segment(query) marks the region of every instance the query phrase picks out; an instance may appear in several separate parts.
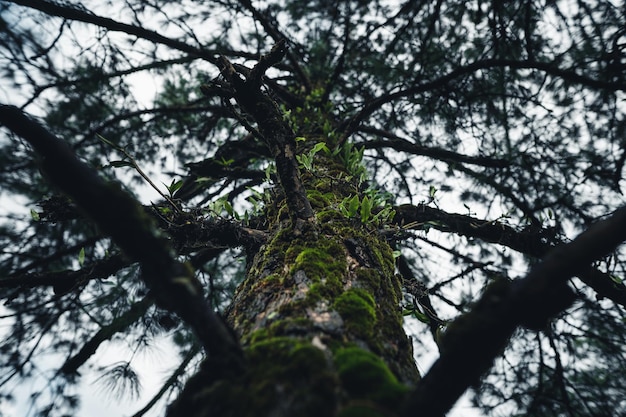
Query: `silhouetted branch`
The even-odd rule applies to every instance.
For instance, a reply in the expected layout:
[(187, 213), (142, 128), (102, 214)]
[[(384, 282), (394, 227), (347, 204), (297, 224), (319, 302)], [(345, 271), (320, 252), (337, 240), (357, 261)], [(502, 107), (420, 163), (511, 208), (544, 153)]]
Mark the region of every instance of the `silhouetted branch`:
[(65, 78), (65, 77), (53, 82), (35, 87), (33, 95), (29, 99), (21, 108), (24, 109), (30, 104), (46, 90), (52, 88), (64, 87), (69, 86), (74, 86), (82, 82), (99, 81), (107, 80), (113, 78), (153, 69), (162, 68), (166, 68), (174, 64), (187, 63), (199, 58), (197, 57), (184, 56), (179, 58), (169, 60), (155, 61), (147, 64), (107, 73), (99, 73), (96, 75), (83, 77), (69, 78)]
[(130, 263), (122, 255), (114, 255), (110, 257), (84, 266), (82, 269), (74, 271), (61, 271), (45, 273), (28, 274), (12, 276), (0, 279), (0, 288), (29, 288), (41, 286), (52, 286), (56, 295), (60, 295), (68, 292), (80, 285), (94, 279), (105, 279)]
[(451, 232), (466, 236), (478, 238), (487, 242), (500, 244), (511, 248), (519, 252), (535, 257), (543, 257), (552, 246), (548, 243), (549, 234), (547, 230), (535, 233), (521, 232), (499, 221), (488, 221), (466, 215), (449, 213), (440, 209), (422, 205), (407, 205), (395, 206), (396, 214), (393, 221), (400, 226), (419, 230), (425, 226), (445, 232)]
[[(278, 43), (289, 38), (279, 31), (275, 22), (271, 22), (269, 16), (263, 13), (253, 6), (251, 0), (238, 0), (242, 5), (251, 12), (256, 21), (260, 22), (267, 34), (271, 36), (274, 42)], [(286, 53), (290, 63), (293, 67), (294, 72), (295, 72), (307, 91), (311, 91), (312, 87), (308, 77), (301, 67), (299, 58), (295, 56), (291, 50), (287, 50)]]
[(103, 237), (98, 236), (85, 239), (77, 243), (64, 248), (60, 248), (48, 256), (39, 258), (16, 270), (12, 271), (12, 276), (16, 277), (17, 276), (26, 274), (27, 272), (40, 266), (47, 265), (53, 262), (71, 254), (78, 254), (81, 248), (92, 245)]
[(132, 417), (141, 417), (154, 406), (163, 395), (176, 384), (179, 379), (185, 372), (186, 368), (194, 357), (198, 354), (200, 349), (195, 345), (185, 356), (185, 357), (181, 363), (177, 368), (163, 384), (161, 388), (143, 408), (135, 413)]
[(116, 318), (109, 324), (103, 327), (88, 341), (84, 344), (80, 351), (65, 362), (61, 369), (64, 374), (71, 375), (78, 372), (78, 368), (84, 364), (96, 351), (99, 346), (104, 342), (111, 339), (117, 333), (124, 331), (138, 320), (145, 314), (149, 307), (154, 304), (154, 298), (150, 296), (146, 296), (141, 300), (135, 303), (123, 314)]
[(508, 160), (494, 157), (484, 156), (475, 156), (465, 155), (444, 149), (424, 146), (409, 141), (387, 132), (376, 129), (363, 127), (357, 130), (367, 133), (370, 133), (388, 138), (388, 140), (371, 140), (359, 143), (358, 145), (370, 149), (388, 148), (416, 155), (429, 157), (451, 163), (465, 163), (493, 168), (504, 168), (509, 166), (513, 163)]
[(157, 231), (151, 218), (145, 214), (142, 206), (116, 184), (106, 182), (97, 175), (96, 171), (78, 159), (66, 143), (55, 136), (14, 106), (0, 105), (0, 122), (30, 143), (40, 157), (39, 163), (41, 171), (48, 180), (73, 199), (80, 208), (132, 259), (139, 261), (142, 267), (142, 278), (153, 292), (158, 305), (176, 313), (193, 329), (206, 350), (213, 357), (222, 359), (224, 372), (235, 372), (243, 367), (243, 360), (238, 342), (222, 320), (211, 309), (204, 297), (202, 286), (189, 266), (176, 260), (167, 242)]
[(521, 326), (536, 330), (543, 328), (552, 317), (567, 308), (574, 300), (574, 294), (567, 284), (568, 280), (592, 262), (615, 250), (626, 238), (626, 207), (622, 207), (609, 218), (597, 223), (570, 243), (558, 247), (551, 251), (542, 262), (534, 266), (526, 277), (512, 282), (501, 279), (490, 285), (471, 311), (449, 325), (440, 343), (441, 355), (410, 396), (402, 415), (406, 417), (420, 415), (435, 417), (444, 415), (468, 387), (478, 382), (481, 375), (489, 370), (495, 358), (501, 353), (515, 329)]
[[(253, 158), (259, 156), (253, 147), (253, 144), (248, 144), (248, 149), (242, 149), (239, 151), (231, 152), (224, 156), (218, 156), (206, 159), (200, 162), (188, 163), (189, 172), (183, 183), (182, 187), (173, 194), (176, 199), (189, 200), (200, 194), (204, 191), (208, 191), (213, 185), (225, 178), (232, 179), (252, 179), (261, 180), (265, 178), (265, 172), (255, 169), (248, 169), (247, 167)], [(225, 142), (229, 144), (238, 142)]]
[(355, 131), (364, 120), (387, 103), (406, 97), (411, 97), (429, 91), (444, 87), (455, 80), (470, 74), (476, 71), (497, 68), (528, 69), (537, 70), (572, 83), (578, 84), (592, 89), (620, 91), (626, 90), (626, 84), (619, 82), (606, 81), (587, 77), (579, 74), (573, 70), (563, 69), (549, 62), (521, 61), (506, 59), (494, 59), (481, 60), (459, 67), (436, 79), (418, 84), (411, 87), (382, 95), (370, 101), (356, 114), (344, 123), (339, 130), (343, 132), (342, 141)]
[(121, 32), (159, 44), (165, 45), (177, 50), (185, 52), (193, 56), (197, 56), (210, 62), (216, 64), (217, 60), (215, 53), (194, 47), (184, 42), (166, 37), (154, 31), (146, 29), (136, 26), (119, 22), (109, 18), (99, 16), (78, 8), (40, 0), (11, 0), (12, 3), (28, 7), (40, 11), (49, 15), (61, 17), (70, 20), (79, 21), (96, 25), (114, 31)]
[[(103, 121), (99, 124), (95, 126), (85, 133), (85, 138), (89, 138), (107, 127), (115, 124), (121, 121), (139, 117), (145, 115), (165, 115), (191, 113), (205, 113), (218, 114), (223, 117), (227, 114), (221, 106), (209, 105), (195, 105), (195, 103), (189, 103), (184, 106), (179, 105), (173, 106), (163, 106), (146, 109), (136, 110), (117, 114)], [(79, 141), (77, 145), (78, 147), (82, 141)]]
[[(431, 228), (445, 232), (451, 232), (470, 237), (480, 239), (486, 242), (501, 244), (523, 254), (537, 258), (543, 258), (554, 246), (558, 242), (548, 229), (542, 229), (536, 232), (519, 231), (507, 225), (497, 221), (487, 221), (465, 215), (448, 213), (439, 209), (422, 205), (417, 206), (407, 205), (395, 207), (396, 213), (394, 220), (399, 226), (418, 229), (422, 228), (426, 225)], [(620, 305), (626, 307), (626, 286), (617, 284), (608, 274), (590, 266), (578, 269), (576, 276), (595, 291), (599, 296), (608, 298)]]

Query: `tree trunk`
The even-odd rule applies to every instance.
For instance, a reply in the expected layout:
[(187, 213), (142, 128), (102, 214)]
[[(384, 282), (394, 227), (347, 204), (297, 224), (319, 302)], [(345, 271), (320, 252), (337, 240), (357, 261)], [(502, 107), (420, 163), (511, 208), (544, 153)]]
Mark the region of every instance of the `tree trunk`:
[[(225, 371), (209, 357), (205, 360), (200, 371), (190, 380), (178, 401), (170, 409), (169, 416), (318, 416), (395, 415), (407, 390), (420, 379), (412, 355), (412, 346), (403, 329), (400, 306), (401, 288), (399, 279), (395, 274), (392, 250), (379, 233), (370, 216), (362, 216), (355, 200), (348, 214), (338, 208), (360, 194), (357, 182), (339, 157), (320, 151), (315, 157), (315, 167), (301, 176), (316, 216), (303, 227), (293, 228), (282, 191), (267, 208), (267, 218), (271, 225), (268, 243), (249, 259), (246, 279), (239, 287), (227, 314), (227, 321), (238, 334), (245, 352), (248, 367), (241, 373)], [(305, 146), (312, 147), (307, 139)]]

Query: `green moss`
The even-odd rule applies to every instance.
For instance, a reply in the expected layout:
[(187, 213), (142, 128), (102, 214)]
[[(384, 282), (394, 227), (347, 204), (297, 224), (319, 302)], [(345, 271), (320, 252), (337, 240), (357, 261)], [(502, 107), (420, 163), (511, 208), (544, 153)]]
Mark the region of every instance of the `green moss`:
[(359, 282), (361, 284), (375, 292), (381, 287), (381, 283), (384, 278), (378, 271), (368, 268), (358, 268), (356, 271), (356, 275)]
[(372, 335), (376, 321), (376, 306), (373, 296), (365, 290), (361, 288), (351, 288), (341, 294), (335, 301), (333, 306), (339, 313), (344, 320), (347, 329), (353, 332), (359, 336), (367, 338)]
[(341, 280), (333, 278), (323, 283), (315, 283), (311, 285), (307, 294), (307, 300), (314, 303), (323, 299), (333, 299), (342, 292)]
[[(323, 164), (318, 164), (318, 168), (323, 166), (323, 175), (308, 178), (308, 189), (314, 189), (325, 194), (331, 194), (335, 197), (331, 201), (336, 201), (337, 198), (341, 196), (341, 198), (359, 191), (357, 186), (347, 179), (349, 176), (341, 164), (327, 159)], [(303, 178), (306, 182), (307, 179), (303, 174)]]
[(275, 400), (277, 392), (281, 392), (280, 398), (290, 398), (294, 405), (292, 409), (300, 408), (295, 415), (306, 416), (331, 415), (335, 405), (334, 379), (330, 370), (328, 361), (324, 353), (307, 341), (289, 337), (275, 337), (256, 343), (246, 349), (246, 355), (252, 369), (252, 381), (256, 381), (247, 394), (254, 398), (254, 404), (261, 407), (248, 410), (247, 415), (267, 415), (267, 409), (263, 410), (266, 406), (276, 407)]
[(283, 205), (279, 208), (277, 218), (279, 220), (288, 220), (289, 218), (289, 210), (286, 204), (284, 205)]
[(324, 194), (317, 190), (313, 189), (307, 191), (307, 196), (311, 204), (314, 209), (320, 209), (326, 207), (330, 205), (330, 199), (328, 199), (332, 197), (332, 194), (326, 193)]
[(308, 291), (307, 294), (307, 300), (314, 302), (316, 302), (322, 299), (326, 294), (325, 286), (319, 283), (315, 283), (310, 286)]
[(283, 279), (280, 275), (276, 274), (270, 274), (259, 280), (258, 281), (255, 285), (256, 289), (270, 287), (279, 285), (282, 283)]
[(319, 223), (323, 226), (327, 223), (338, 222), (344, 221), (345, 217), (339, 210), (333, 209), (329, 209), (325, 210), (322, 210), (316, 213), (316, 218)]
[(319, 282), (324, 279), (336, 279), (344, 274), (346, 269), (345, 259), (341, 255), (344, 251), (342, 246), (330, 240), (320, 240), (312, 243), (316, 246), (314, 247), (291, 246), (287, 251), (286, 256), (287, 260), (296, 254), (291, 270), (292, 274), (299, 270), (304, 271), (308, 278), (314, 282)]
[(300, 317), (296, 317), (294, 318), (289, 318), (275, 321), (270, 325), (269, 329), (269, 333), (274, 336), (278, 336), (297, 333), (301, 333), (306, 331), (310, 326), (310, 321), (308, 318)]
[(269, 338), (270, 335), (267, 329), (258, 329), (249, 334), (250, 335), (245, 336), (244, 340), (242, 340), (242, 343), (247, 344), (252, 344), (257, 343), (268, 338)]
[(191, 391), (187, 399), (188, 408), (181, 410), (180, 416), (192, 413), (203, 416), (246, 417), (284, 414), (283, 409), (285, 405), (293, 415), (301, 417), (334, 416), (337, 401), (335, 388), (338, 380), (332, 373), (330, 363), (324, 352), (303, 339), (284, 337), (273, 337), (252, 344), (244, 350), (248, 365), (243, 373), (220, 379), (209, 385), (203, 383), (213, 378), (211, 368), (206, 361), (199, 373), (187, 383), (203, 389)]
[(267, 376), (267, 379), (281, 378), (281, 376), (290, 377), (306, 378), (320, 371), (318, 370), (327, 368), (327, 362), (323, 352), (309, 343), (289, 337), (274, 337), (252, 344), (246, 351), (248, 360), (257, 365), (258, 371)]
[(373, 252), (376, 257), (377, 262), (383, 267), (385, 273), (393, 274), (393, 272), (395, 269), (395, 261), (393, 256), (393, 252), (391, 248), (387, 243), (383, 242), (375, 242), (371, 240), (367, 243), (370, 244)]
[(373, 353), (357, 347), (350, 347), (337, 350), (334, 357), (340, 379), (344, 388), (353, 398), (369, 400), (386, 407), (396, 408), (401, 402), (408, 388), (398, 382), (396, 378), (383, 361)]
[(291, 271), (293, 273), (298, 270), (303, 270), (306, 274), (308, 278), (315, 282), (319, 282), (327, 273), (327, 264), (332, 261), (332, 257), (324, 251), (317, 249), (303, 249), (297, 256)]

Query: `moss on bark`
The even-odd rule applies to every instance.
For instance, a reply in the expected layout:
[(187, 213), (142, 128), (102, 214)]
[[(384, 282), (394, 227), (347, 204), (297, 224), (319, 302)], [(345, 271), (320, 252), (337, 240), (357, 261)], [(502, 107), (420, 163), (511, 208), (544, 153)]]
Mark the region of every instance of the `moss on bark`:
[[(363, 224), (360, 219), (346, 217), (339, 209), (340, 203), (359, 191), (355, 181), (331, 155), (322, 155), (315, 163), (315, 172), (304, 172), (302, 177), (316, 214), (315, 218), (295, 233), (283, 212), (284, 201), (277, 201), (267, 209), (270, 238), (250, 262), (246, 279), (240, 286), (227, 313), (227, 320), (241, 338), (249, 368), (243, 376), (212, 382), (205, 365), (204, 388), (194, 390), (205, 399), (197, 406), (205, 407), (216, 402), (224, 405), (216, 415), (259, 416), (395, 416), (408, 387), (420, 379), (413, 360), (411, 345), (402, 327), (402, 317), (399, 305), (401, 294), (400, 282), (395, 272), (392, 250), (372, 224)], [(203, 379), (201, 371), (194, 379)]]

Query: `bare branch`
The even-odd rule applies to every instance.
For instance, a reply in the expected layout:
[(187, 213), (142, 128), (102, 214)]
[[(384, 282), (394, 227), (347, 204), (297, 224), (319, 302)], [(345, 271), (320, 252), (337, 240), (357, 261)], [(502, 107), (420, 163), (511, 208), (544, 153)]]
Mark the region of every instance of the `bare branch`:
[(596, 79), (581, 75), (573, 70), (563, 69), (551, 63), (532, 61), (520, 61), (504, 59), (486, 59), (477, 61), (455, 69), (448, 73), (434, 80), (424, 82), (411, 87), (382, 95), (370, 101), (356, 114), (344, 123), (339, 130), (343, 132), (342, 142), (369, 116), (386, 104), (402, 98), (414, 96), (429, 91), (444, 87), (455, 80), (480, 70), (505, 67), (515, 69), (534, 69), (562, 79), (568, 82), (578, 84), (592, 89), (620, 91), (626, 90), (626, 85), (622, 82), (615, 82)]
[(61, 17), (70, 20), (79, 21), (96, 25), (110, 30), (124, 33), (159, 44), (165, 45), (177, 50), (185, 52), (192, 56), (196, 56), (215, 64), (217, 63), (217, 57), (215, 53), (194, 47), (184, 42), (166, 37), (156, 32), (136, 26), (119, 22), (109, 18), (99, 16), (78, 8), (40, 0), (10, 0), (13, 3), (38, 10), (49, 15)]
[(599, 222), (570, 243), (557, 247), (540, 263), (535, 266), (525, 278), (511, 282), (502, 279), (494, 282), (486, 291), (470, 312), (462, 316), (449, 325), (440, 344), (441, 356), (421, 381), (407, 402), (403, 415), (407, 417), (416, 415), (443, 416), (466, 389), (477, 381), (491, 366), (495, 357), (501, 353), (516, 328), (522, 326), (537, 330), (543, 328), (550, 318), (566, 309), (574, 300), (574, 292), (567, 286), (567, 281), (594, 261), (615, 250), (626, 238), (626, 207), (622, 207), (607, 219)]
[(76, 374), (79, 367), (83, 365), (96, 351), (99, 346), (104, 342), (111, 339), (115, 334), (125, 330), (145, 314), (149, 307), (154, 304), (154, 300), (152, 296), (147, 296), (135, 303), (123, 314), (116, 318), (109, 324), (101, 328), (90, 340), (85, 343), (78, 353), (67, 360), (61, 368), (61, 372), (68, 375)]
[[(394, 220), (399, 226), (411, 228), (421, 228), (425, 224), (435, 229), (445, 232), (452, 232), (461, 235), (480, 239), (487, 242), (503, 245), (526, 255), (541, 259), (547, 255), (557, 242), (556, 237), (552, 235), (550, 230), (542, 229), (536, 232), (520, 232), (509, 226), (500, 222), (483, 220), (465, 215), (448, 213), (442, 210), (422, 205), (417, 206), (403, 205), (395, 208), (396, 212)], [(599, 296), (608, 298), (620, 305), (626, 307), (626, 287), (615, 283), (608, 274), (590, 266), (577, 271), (576, 276), (587, 285), (595, 290)]]
[(361, 127), (357, 130), (367, 133), (370, 133), (388, 138), (388, 140), (372, 140), (359, 143), (359, 145), (369, 149), (391, 148), (392, 149), (405, 152), (412, 154), (425, 156), (451, 163), (465, 163), (493, 168), (504, 168), (513, 164), (508, 160), (494, 157), (482, 156), (475, 156), (465, 155), (444, 149), (424, 146), (409, 141), (392, 134), (391, 132), (387, 132), (377, 129)]
[(79, 270), (73, 271), (62, 271), (39, 274), (28, 274), (12, 276), (0, 279), (0, 288), (31, 288), (41, 286), (52, 286), (56, 295), (62, 295), (87, 282), (94, 279), (105, 279), (130, 263), (120, 255), (114, 255), (95, 263), (90, 264)]
[(224, 57), (220, 57), (220, 69), (222, 75), (232, 88), (234, 92), (234, 97), (241, 109), (257, 122), (259, 132), (266, 143), (276, 163), (277, 172), (282, 186), (285, 192), (288, 207), (292, 218), (296, 225), (313, 217), (313, 211), (301, 180), (295, 155), (296, 151), (295, 134), (289, 125), (284, 119), (276, 102), (261, 90), (259, 81), (264, 71), (283, 57), (286, 51), (286, 45), (283, 41), (274, 46), (271, 52), (260, 59), (258, 64), (247, 74), (237, 69)]
[[(279, 31), (274, 23), (270, 21), (270, 17), (266, 14), (263, 13), (253, 6), (251, 0), (238, 0), (242, 5), (251, 12), (254, 18), (258, 21), (277, 44), (284, 41), (287, 37)], [(298, 76), (300, 80), (308, 91), (312, 89), (310, 81), (300, 64), (300, 60), (289, 48), (286, 52), (289, 62), (293, 67), (293, 69)]]

